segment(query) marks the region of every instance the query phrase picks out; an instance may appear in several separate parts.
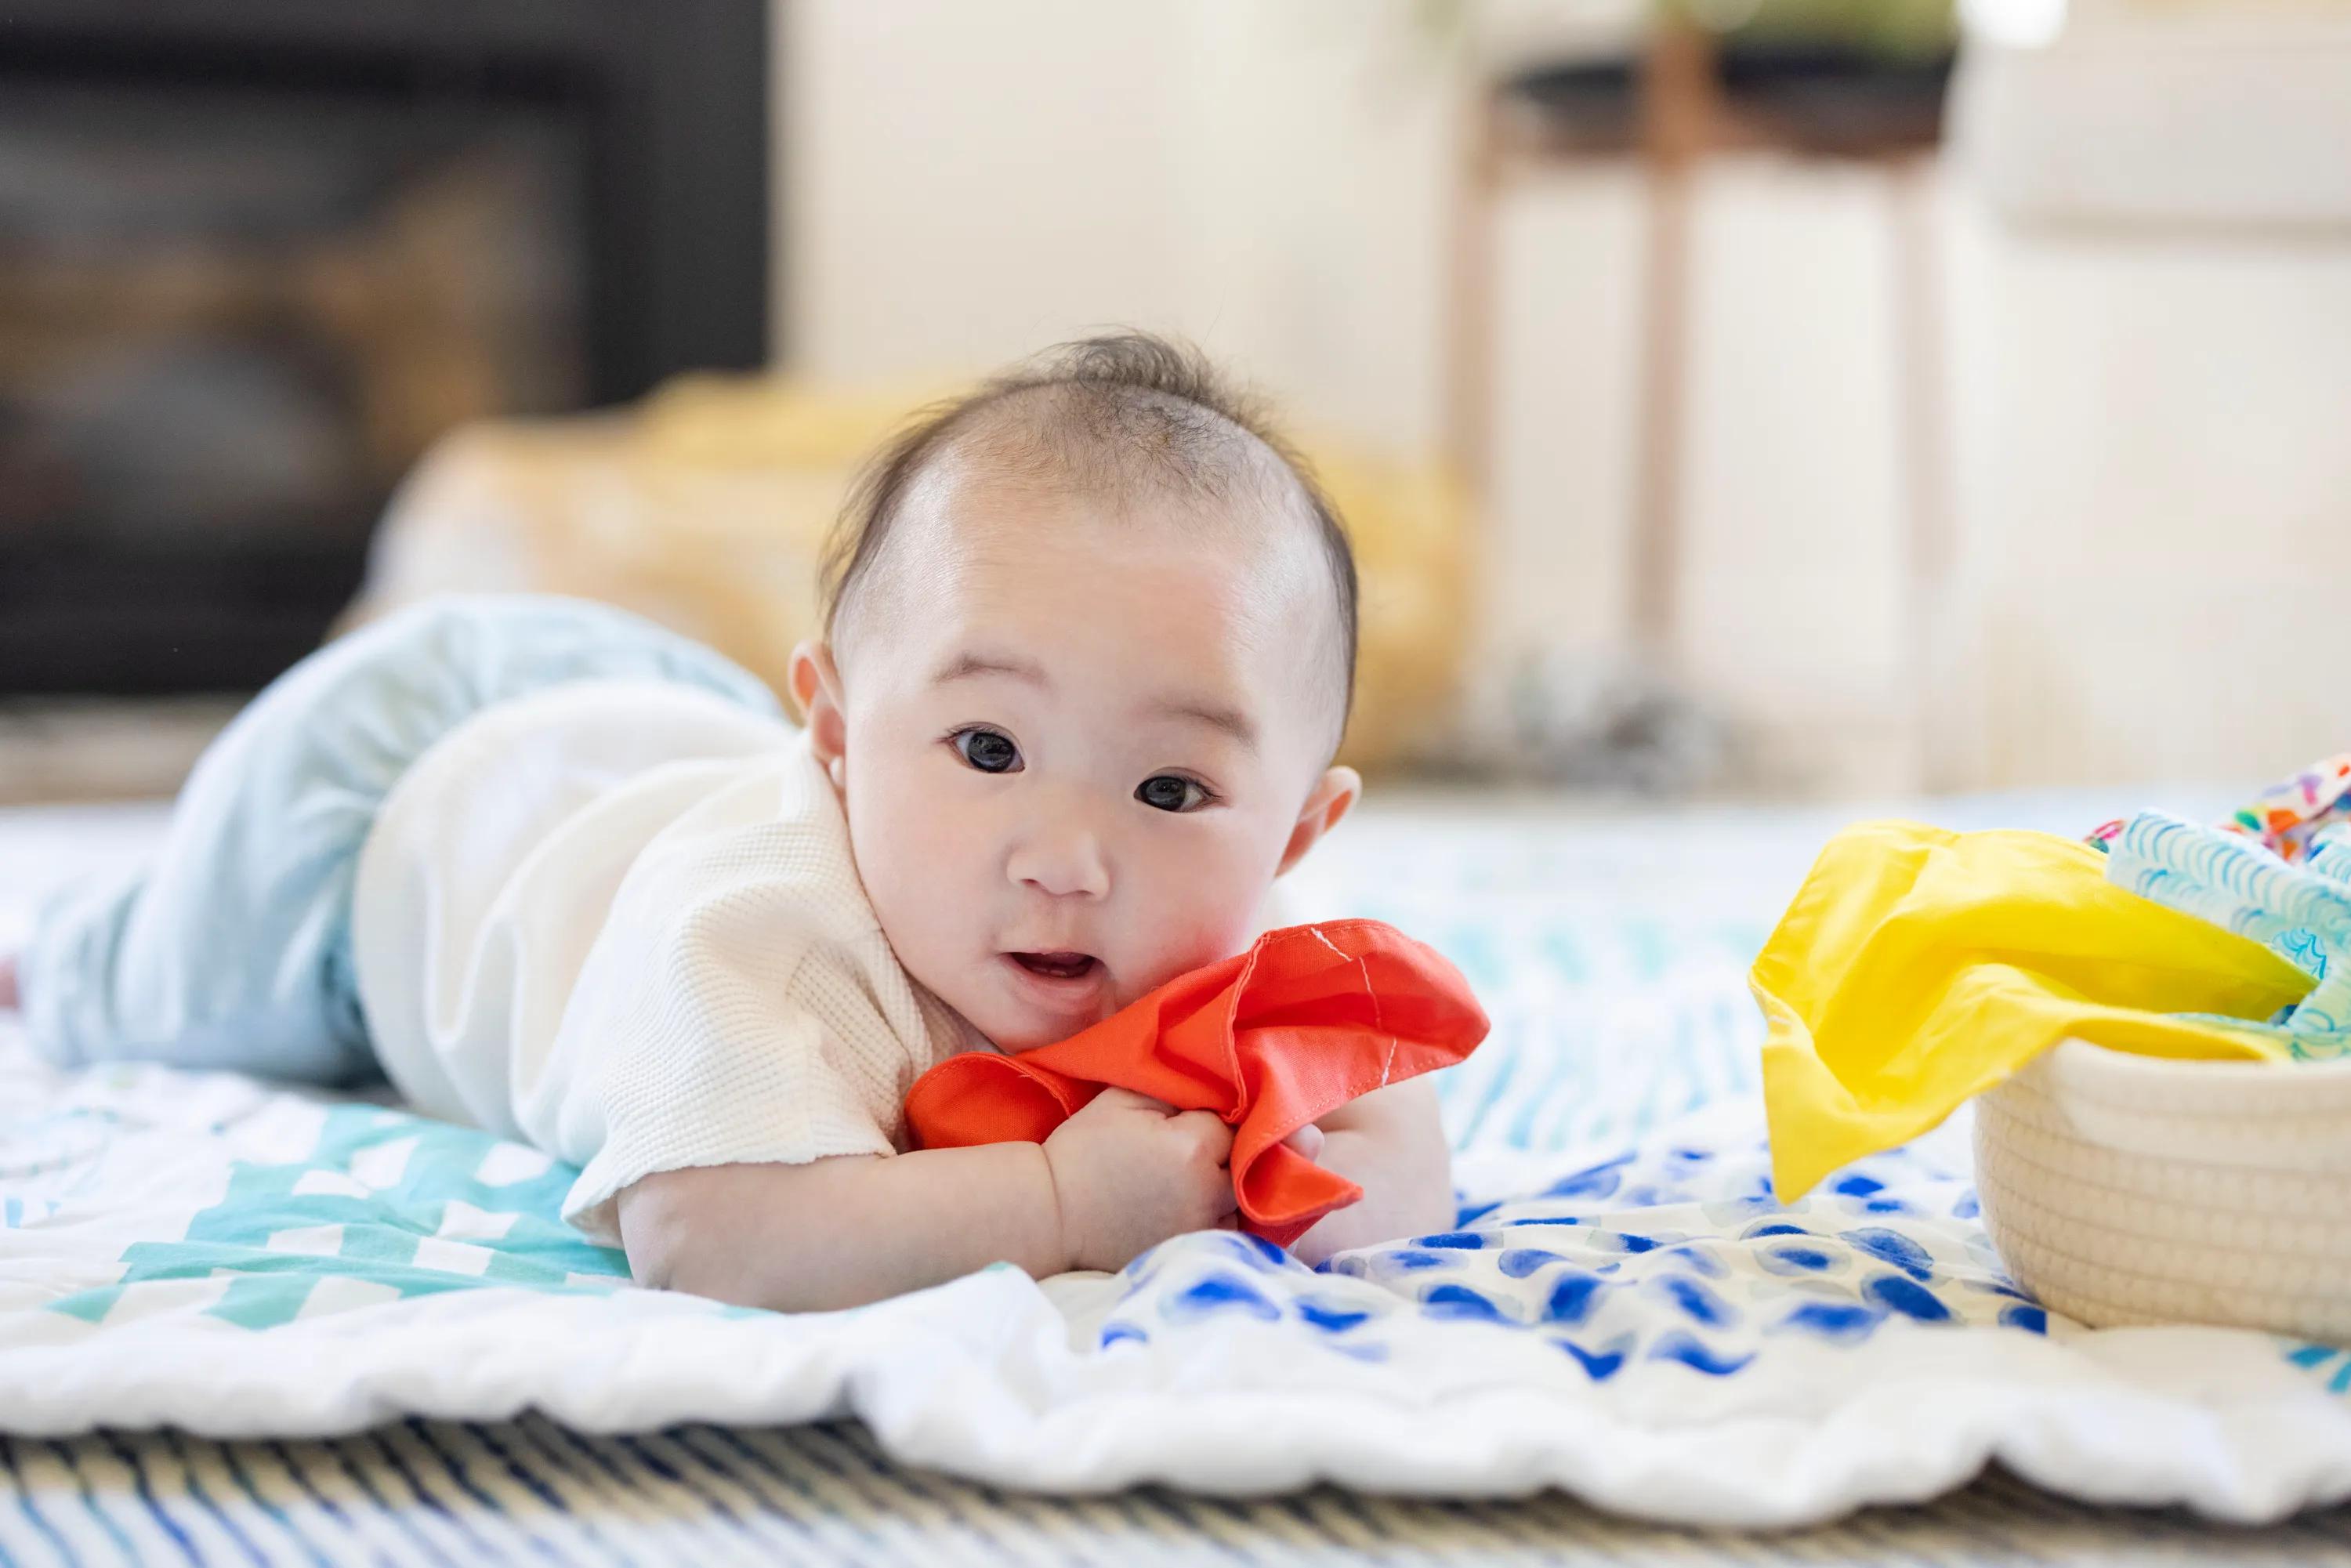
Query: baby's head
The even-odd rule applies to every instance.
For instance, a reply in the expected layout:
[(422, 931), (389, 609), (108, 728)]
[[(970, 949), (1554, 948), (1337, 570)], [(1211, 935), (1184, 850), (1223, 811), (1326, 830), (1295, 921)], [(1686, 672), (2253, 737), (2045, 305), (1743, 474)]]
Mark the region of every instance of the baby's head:
[(1360, 790), (1353, 770), (1331, 766), (1352, 698), (1357, 580), (1335, 515), (1296, 460), (1196, 355), (1147, 337), (1119, 335), (1072, 344), (923, 418), (876, 457), (852, 502), (827, 563), (826, 637), (795, 652), (791, 690), (844, 802), (857, 868), (897, 958), (916, 979), (1004, 1050), (1024, 1051), (1070, 1036), (1176, 976), (1245, 948), (1270, 884), (1347, 811)]

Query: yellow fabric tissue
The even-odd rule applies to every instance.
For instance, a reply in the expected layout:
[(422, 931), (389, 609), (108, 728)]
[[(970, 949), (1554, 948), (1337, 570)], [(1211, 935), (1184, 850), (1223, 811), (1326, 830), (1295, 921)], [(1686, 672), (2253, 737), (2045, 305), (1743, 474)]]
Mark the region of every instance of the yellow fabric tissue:
[(2127, 1051), (2176, 1058), (2263, 1059), (2282, 1055), (2274, 1040), (2180, 1013), (2263, 1020), (2306, 995), (2314, 980), (2257, 943), (2108, 883), (2096, 849), (2053, 835), (2011, 830), (1962, 834), (1912, 822), (1881, 821), (1847, 829), (1827, 846), (1755, 964), (1750, 980), (1768, 1020), (1762, 1075), (1777, 1197), (1791, 1202), (1847, 1162), (1905, 1142), (1938, 1124), (1963, 1101), (1997, 1084), (2038, 1053), (2070, 1037)]

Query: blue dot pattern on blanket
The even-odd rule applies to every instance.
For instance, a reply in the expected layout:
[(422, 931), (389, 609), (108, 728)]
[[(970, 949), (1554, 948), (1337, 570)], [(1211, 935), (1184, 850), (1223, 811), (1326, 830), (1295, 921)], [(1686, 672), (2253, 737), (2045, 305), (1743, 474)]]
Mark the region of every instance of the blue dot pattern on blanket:
[[(1787, 1209), (1761, 1191), (1769, 1154), (1750, 1128), (1719, 1146), (1694, 1146), (1685, 1134), (1572, 1171), (1527, 1199), (1465, 1205), (1456, 1229), (1341, 1256), (1321, 1273), (1245, 1238), (1207, 1234), (1173, 1239), (1128, 1268), (1124, 1293), (1098, 1336), (1103, 1350), (1136, 1343), (1167, 1346), (1244, 1319), (1301, 1329), (1308, 1342), (1355, 1357), (1435, 1328), (1533, 1334), (1553, 1343), (1593, 1383), (1657, 1367), (1719, 1381), (1796, 1346), (1854, 1350), (1886, 1331), (1959, 1326), (2044, 1333), (2046, 1315), (2010, 1281), (1972, 1218), (1972, 1193), (1964, 1178), (1903, 1150), (1874, 1159), (1851, 1179)], [(1899, 1195), (1906, 1216), (1889, 1223), (1886, 1196)]]

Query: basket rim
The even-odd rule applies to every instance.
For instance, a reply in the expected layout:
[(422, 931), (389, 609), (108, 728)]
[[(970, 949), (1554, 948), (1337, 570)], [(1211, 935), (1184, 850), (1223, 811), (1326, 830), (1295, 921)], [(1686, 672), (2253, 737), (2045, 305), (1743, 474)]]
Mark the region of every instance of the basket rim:
[(2291, 1061), (2222, 1060), (2160, 1057), (2114, 1049), (2070, 1035), (2058, 1042), (2041, 1061), (2052, 1062), (2062, 1057), (2069, 1063), (2109, 1075), (2169, 1079), (2195, 1076), (2205, 1082), (2268, 1082), (2284, 1071), (2302, 1077), (2314, 1074), (2331, 1082), (2351, 1081), (2351, 1056), (2331, 1061)]

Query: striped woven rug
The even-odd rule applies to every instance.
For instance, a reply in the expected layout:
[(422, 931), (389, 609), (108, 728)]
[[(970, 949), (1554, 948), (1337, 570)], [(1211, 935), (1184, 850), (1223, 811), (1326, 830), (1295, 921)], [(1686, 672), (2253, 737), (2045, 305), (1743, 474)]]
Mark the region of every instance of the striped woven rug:
[(1799, 1564), (2351, 1563), (2351, 1508), (2258, 1531), (2210, 1525), (2177, 1514), (2102, 1510), (2054, 1499), (1998, 1474), (1927, 1507), (1877, 1510), (1817, 1531), (1772, 1535), (1715, 1534), (1614, 1521), (1558, 1495), (1504, 1504), (1377, 1500), (1326, 1488), (1286, 1500), (1228, 1501), (1144, 1489), (1097, 1499), (1047, 1499), (1000, 1491), (895, 1465), (853, 1424), (752, 1431), (695, 1426), (641, 1437), (587, 1437), (539, 1418), (496, 1426), (409, 1421), (332, 1442), (213, 1442), (170, 1434), (100, 1435), (62, 1442), (0, 1436), (0, 1564), (517, 1564), (1489, 1563)]

